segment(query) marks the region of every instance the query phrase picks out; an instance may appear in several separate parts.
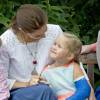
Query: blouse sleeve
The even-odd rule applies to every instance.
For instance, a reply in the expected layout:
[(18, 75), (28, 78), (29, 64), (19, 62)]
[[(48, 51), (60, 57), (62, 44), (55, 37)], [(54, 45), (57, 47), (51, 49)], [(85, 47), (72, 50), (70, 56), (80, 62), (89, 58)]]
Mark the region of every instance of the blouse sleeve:
[(4, 67), (7, 79), (7, 83), (10, 90), (12, 88), (14, 83), (15, 83), (15, 80), (13, 79), (9, 79), (8, 75), (9, 67), (10, 58), (8, 52), (7, 53), (7, 48), (4, 47), (0, 48), (0, 66), (3, 66)]

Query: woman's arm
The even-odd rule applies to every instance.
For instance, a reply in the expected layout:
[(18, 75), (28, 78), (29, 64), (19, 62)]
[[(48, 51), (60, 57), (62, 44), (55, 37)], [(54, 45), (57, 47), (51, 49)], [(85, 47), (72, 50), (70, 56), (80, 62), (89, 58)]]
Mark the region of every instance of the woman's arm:
[(13, 86), (12, 88), (16, 88), (25, 87), (31, 86), (39, 83), (40, 82), (45, 83), (43, 84), (48, 84), (46, 80), (40, 77), (40, 75), (32, 75), (32, 76), (29, 82), (20, 82), (16, 81)]
[[(5, 70), (6, 77), (8, 77), (9, 64), (10, 60), (9, 55), (6, 48), (2, 46), (0, 49), (0, 66), (3, 66)], [(9, 89), (22, 87), (26, 87), (27, 86), (27, 82), (17, 82), (16, 80), (12, 79), (7, 79), (7, 82)]]
[(25, 87), (29, 86), (29, 82), (20, 82), (16, 81), (13, 85), (12, 89), (18, 88)]
[[(17, 81), (14, 79), (8, 79), (10, 78), (7, 79), (7, 83), (9, 87), (9, 89), (12, 89), (17, 88), (30, 86), (38, 83), (35, 82), (39, 79), (39, 78), (38, 74), (37, 76), (34, 77), (33, 75), (32, 78), (29, 82), (21, 82)], [(2, 48), (0, 50), (0, 65), (4, 67), (6, 75), (7, 78), (8, 76), (9, 68), (10, 63), (8, 62), (10, 62), (10, 58), (6, 48), (2, 46)]]
[(0, 49), (0, 66), (3, 66), (4, 67), (7, 79), (7, 83), (10, 90), (12, 88), (14, 83), (15, 83), (16, 80), (12, 79), (8, 79), (9, 63), (10, 61), (9, 55), (5, 46), (2, 46)]

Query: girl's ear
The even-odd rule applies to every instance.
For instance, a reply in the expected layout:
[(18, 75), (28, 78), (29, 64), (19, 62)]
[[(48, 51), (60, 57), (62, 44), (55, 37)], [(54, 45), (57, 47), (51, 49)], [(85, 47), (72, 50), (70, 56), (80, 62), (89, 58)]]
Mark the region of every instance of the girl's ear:
[(68, 57), (69, 62), (70, 61), (74, 60), (74, 54), (70, 53)]

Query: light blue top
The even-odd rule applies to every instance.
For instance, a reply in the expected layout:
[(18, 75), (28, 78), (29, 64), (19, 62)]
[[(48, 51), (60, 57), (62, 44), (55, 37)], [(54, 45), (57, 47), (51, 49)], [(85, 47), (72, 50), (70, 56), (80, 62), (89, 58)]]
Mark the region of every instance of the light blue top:
[(74, 93), (76, 90), (74, 82), (74, 75), (72, 74), (74, 74), (73, 70), (74, 72), (74, 68), (73, 64), (70, 64), (70, 65), (66, 67), (64, 66), (50, 68), (50, 66), (49, 66), (43, 71), (42, 76), (42, 77), (46, 79), (50, 85), (52, 89), (57, 96), (66, 94), (70, 92)]

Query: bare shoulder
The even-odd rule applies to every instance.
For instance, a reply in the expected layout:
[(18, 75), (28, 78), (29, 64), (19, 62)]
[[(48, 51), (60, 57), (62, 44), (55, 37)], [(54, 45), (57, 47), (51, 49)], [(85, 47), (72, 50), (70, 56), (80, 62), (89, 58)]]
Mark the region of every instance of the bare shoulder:
[(80, 64), (76, 63), (77, 62), (72, 63), (74, 64), (74, 79), (75, 79), (84, 75), (82, 69), (80, 68)]

